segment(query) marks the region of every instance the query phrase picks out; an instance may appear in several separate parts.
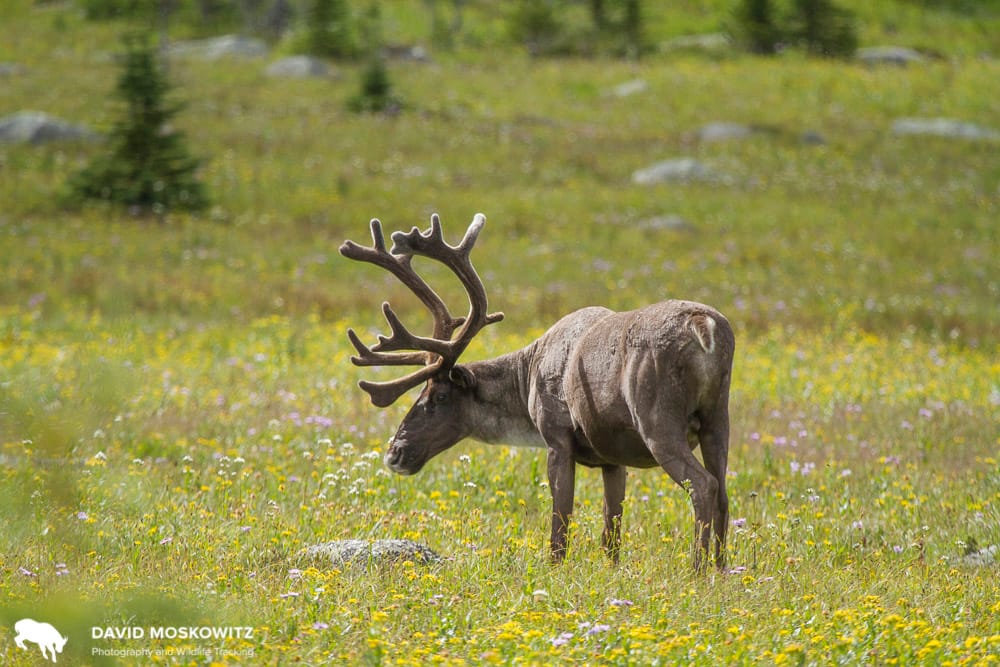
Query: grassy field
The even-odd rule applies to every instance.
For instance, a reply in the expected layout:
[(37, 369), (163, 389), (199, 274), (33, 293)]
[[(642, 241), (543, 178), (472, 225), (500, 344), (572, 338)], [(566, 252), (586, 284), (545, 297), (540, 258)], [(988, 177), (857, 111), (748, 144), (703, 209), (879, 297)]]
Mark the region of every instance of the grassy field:
[[(950, 117), (1000, 130), (1000, 18), (993, 2), (967, 16), (946, 2), (843, 3), (858, 9), (864, 45), (897, 43), (936, 51), (941, 57), (902, 70), (805, 59), (655, 54), (637, 63), (608, 60), (532, 60), (506, 42), (487, 3), (471, 3), (466, 42), (426, 63), (392, 63), (390, 72), (409, 108), (397, 117), (355, 116), (344, 109), (358, 85), (358, 66), (342, 65), (333, 80), (285, 81), (264, 77), (264, 62), (173, 60), (170, 72), (187, 107), (177, 121), (200, 156), (213, 207), (203, 215), (145, 219), (100, 206), (68, 211), (61, 202), (65, 181), (100, 145), (0, 146), (0, 626), (0, 663), (38, 665), (37, 648), (17, 649), (12, 624), (23, 617), (50, 622), (70, 638), (59, 664), (929, 664), (996, 664), (1000, 659), (1000, 587), (996, 565), (972, 568), (961, 559), (969, 549), (1000, 544), (1000, 143), (893, 136), (891, 122), (902, 117)], [(346, 238), (364, 241), (373, 215), (393, 229), (425, 224), (435, 210), (454, 239), (478, 210), (490, 218), (474, 259), (505, 322), (485, 330), (466, 356), (480, 359), (525, 345), (563, 314), (592, 303), (627, 309), (668, 297), (703, 300), (726, 312), (739, 337), (732, 396), (730, 561), (725, 571), (698, 576), (690, 570), (691, 503), (663, 473), (635, 470), (628, 478), (621, 566), (610, 567), (600, 549), (601, 478), (581, 470), (569, 558), (558, 568), (547, 564), (549, 505), (544, 452), (463, 443), (409, 479), (382, 468), (381, 450), (407, 406), (377, 411), (358, 388), (345, 328), (381, 329), (378, 304), (387, 297), (415, 330), (428, 320), (409, 294), (377, 271), (339, 258), (335, 248)], [(114, 50), (122, 24), (84, 22), (70, 5), (14, 0), (0, 22), (0, 60), (23, 66), (0, 80), (0, 115), (30, 108), (105, 129), (113, 119)], [(305, 544), (355, 538), (401, 537), (424, 542), (446, 557), (443, 563), (333, 569), (296, 557)], [(720, 28), (724, 3), (680, 2), (652, 8), (650, 29), (658, 39)], [(695, 157), (727, 176), (720, 181), (643, 187), (631, 184), (632, 171), (672, 157)], [(93, 627), (252, 627), (251, 638), (224, 640), (93, 637)], [(421, 41), (416, 1), (383, 5), (390, 40)], [(763, 128), (747, 141), (699, 142), (697, 129), (710, 120), (738, 122)], [(687, 221), (685, 230), (650, 229), (643, 221), (672, 214)], [(638, 78), (647, 90), (621, 99), (610, 91)], [(447, 282), (443, 291), (460, 311), (461, 291)], [(805, 131), (823, 135), (821, 146), (801, 141)], [(448, 278), (428, 265), (432, 282)]]

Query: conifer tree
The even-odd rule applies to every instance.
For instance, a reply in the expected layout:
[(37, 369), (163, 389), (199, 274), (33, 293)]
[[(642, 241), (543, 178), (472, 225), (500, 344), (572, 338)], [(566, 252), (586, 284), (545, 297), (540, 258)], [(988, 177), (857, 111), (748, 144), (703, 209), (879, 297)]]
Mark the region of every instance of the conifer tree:
[(346, 0), (310, 0), (306, 13), (308, 52), (315, 56), (334, 58), (352, 58), (358, 55), (358, 46), (355, 39), (353, 20), (350, 8)]
[(171, 88), (164, 68), (148, 36), (129, 35), (124, 40), (124, 55), (115, 93), (124, 107), (110, 134), (110, 152), (97, 158), (69, 181), (73, 192), (78, 198), (104, 200), (159, 214), (172, 209), (199, 210), (208, 204), (203, 184), (195, 176), (200, 162), (188, 154), (183, 135), (171, 126), (170, 121), (181, 110), (181, 105), (168, 103), (167, 95)]
[(830, 0), (793, 0), (789, 31), (792, 38), (798, 40), (811, 54), (832, 57), (846, 57), (852, 55), (857, 47), (858, 42), (853, 13), (837, 6)]
[(774, 54), (781, 39), (781, 32), (775, 21), (774, 11), (771, 0), (742, 0), (734, 11), (736, 39), (751, 53), (767, 55)]

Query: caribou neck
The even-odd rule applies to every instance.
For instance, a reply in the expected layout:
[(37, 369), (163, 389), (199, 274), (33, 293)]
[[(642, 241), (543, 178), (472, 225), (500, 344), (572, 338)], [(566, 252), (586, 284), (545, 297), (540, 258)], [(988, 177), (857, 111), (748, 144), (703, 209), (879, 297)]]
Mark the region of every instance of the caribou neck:
[(475, 405), (476, 417), (472, 419), (471, 437), (490, 444), (503, 444), (515, 446), (543, 446), (543, 442), (531, 418), (528, 407), (528, 396), (530, 357), (533, 346), (529, 347), (488, 360), (471, 362), (465, 366), (476, 376)]

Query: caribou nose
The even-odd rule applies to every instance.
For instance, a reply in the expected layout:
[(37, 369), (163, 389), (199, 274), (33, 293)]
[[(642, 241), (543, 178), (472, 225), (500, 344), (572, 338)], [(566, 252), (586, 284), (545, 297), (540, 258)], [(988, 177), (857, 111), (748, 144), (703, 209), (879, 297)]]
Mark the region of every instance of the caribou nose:
[(403, 457), (403, 450), (399, 442), (393, 441), (390, 445), (388, 450), (383, 459), (384, 465), (391, 470), (398, 473), (403, 472), (401, 465)]

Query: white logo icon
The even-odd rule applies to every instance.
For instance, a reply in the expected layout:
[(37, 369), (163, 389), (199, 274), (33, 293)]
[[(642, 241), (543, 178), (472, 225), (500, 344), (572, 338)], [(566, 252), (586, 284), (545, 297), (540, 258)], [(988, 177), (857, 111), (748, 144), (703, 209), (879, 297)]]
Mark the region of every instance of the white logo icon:
[[(52, 662), (57, 662), (56, 654), (62, 652), (68, 638), (63, 636), (50, 623), (41, 623), (27, 617), (15, 623), (14, 627), (16, 631), (15, 642), (20, 649), (28, 649), (23, 642), (28, 641), (38, 645), (44, 659), (51, 657)], [(48, 650), (52, 655), (45, 654)]]

